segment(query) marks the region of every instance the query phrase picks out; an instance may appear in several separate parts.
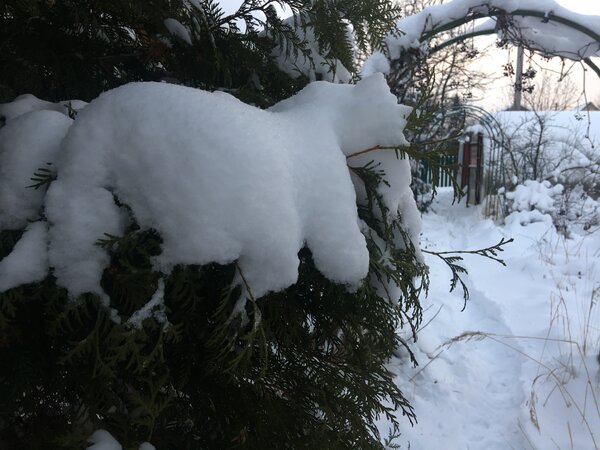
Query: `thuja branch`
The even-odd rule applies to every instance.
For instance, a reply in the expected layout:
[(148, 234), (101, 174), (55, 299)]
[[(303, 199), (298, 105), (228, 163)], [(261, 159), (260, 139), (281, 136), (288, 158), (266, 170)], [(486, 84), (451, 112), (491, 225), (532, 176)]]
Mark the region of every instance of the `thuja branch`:
[(502, 247), (514, 241), (513, 237), (508, 240), (502, 238), (498, 244), (483, 249), (471, 250), (452, 251), (436, 252), (435, 251), (421, 250), (425, 253), (431, 254), (442, 258), (442, 255), (446, 255), (471, 254), (482, 256), (496, 261), (505, 266), (507, 265), (503, 259), (498, 258), (498, 253), (504, 251)]
[(56, 172), (51, 169), (52, 163), (46, 163), (47, 167), (42, 167), (38, 168), (34, 174), (30, 179), (34, 183), (25, 187), (32, 188), (36, 190), (42, 187), (47, 186), (56, 179)]
[[(409, 153), (410, 155), (410, 151), (415, 149), (411, 147), (396, 146), (398, 147), (384, 146), (378, 145), (364, 149), (358, 151), (346, 156), (346, 159), (348, 159), (364, 154), (380, 150), (393, 150), (397, 152)], [(459, 137), (459, 135), (456, 135), (437, 140), (428, 141), (419, 143), (418, 146), (435, 145), (442, 144), (453, 140)], [(446, 150), (436, 150), (428, 153), (433, 154), (446, 153)]]
[(380, 150), (393, 150), (397, 155), (406, 153), (410, 153), (411, 147), (405, 146), (383, 146), (378, 145), (364, 149), (358, 151), (346, 156), (347, 160), (354, 157), (364, 154)]
[(385, 147), (377, 145), (372, 147), (358, 151), (346, 156), (346, 159), (350, 159), (350, 158), (354, 157), (374, 151), (388, 149), (393, 149), (393, 147)]
[(452, 275), (450, 286), (450, 292), (452, 292), (460, 282), (463, 293), (464, 304), (462, 310), (464, 311), (467, 302), (469, 298), (469, 293), (468, 289), (460, 274), (467, 274), (466, 268), (457, 263), (463, 261), (463, 257), (458, 255), (465, 254), (470, 254), (482, 256), (493, 260), (505, 266), (506, 262), (498, 257), (498, 253), (504, 251), (503, 246), (513, 242), (513, 238), (506, 240), (503, 237), (498, 244), (482, 249), (472, 250), (452, 251), (436, 252), (422, 249), (422, 253), (427, 253), (438, 257), (450, 268)]

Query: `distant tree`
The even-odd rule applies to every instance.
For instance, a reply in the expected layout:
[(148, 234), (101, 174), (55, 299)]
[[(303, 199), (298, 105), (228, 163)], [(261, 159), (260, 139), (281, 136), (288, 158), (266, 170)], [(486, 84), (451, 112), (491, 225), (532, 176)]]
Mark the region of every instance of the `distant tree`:
[(565, 111), (570, 110), (577, 106), (582, 96), (581, 90), (571, 78), (569, 75), (554, 74), (548, 71), (543, 71), (540, 78), (535, 80), (534, 88), (530, 93), (526, 92), (524, 95), (525, 103), (530, 109), (534, 109), (538, 111)]

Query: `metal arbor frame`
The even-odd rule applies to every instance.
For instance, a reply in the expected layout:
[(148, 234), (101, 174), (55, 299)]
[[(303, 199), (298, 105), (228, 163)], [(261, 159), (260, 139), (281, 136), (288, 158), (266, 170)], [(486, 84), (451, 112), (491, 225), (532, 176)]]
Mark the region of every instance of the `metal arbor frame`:
[[(479, 13), (468, 14), (466, 17), (449, 22), (438, 27), (429, 32), (423, 33), (419, 42), (426, 42), (439, 33), (450, 30), (473, 21), (480, 18), (498, 18), (498, 24), (510, 33), (509, 21), (505, 20), (507, 16), (534, 17), (540, 18), (545, 22), (556, 22), (578, 31), (590, 37), (600, 45), (600, 34), (593, 30), (569, 19), (556, 15), (551, 12), (547, 13), (534, 10), (520, 9), (510, 12), (496, 8), (490, 8), (487, 14)], [(496, 34), (499, 30), (498, 25), (496, 29), (486, 29), (460, 35), (448, 40), (429, 50), (428, 54), (432, 54), (450, 45), (475, 37), (485, 35)], [(531, 50), (539, 52), (548, 56), (561, 56), (560, 54), (556, 54), (537, 49), (528, 42), (521, 39), (519, 33), (512, 32), (511, 37), (513, 42), (520, 44)], [(583, 58), (574, 53), (573, 59), (582, 61), (589, 67), (600, 77), (600, 68), (589, 57)]]
[[(416, 70), (422, 60), (449, 46), (478, 36), (496, 34), (500, 31), (505, 32), (511, 42), (522, 46), (527, 49), (537, 52), (550, 57), (567, 57), (564, 51), (550, 52), (522, 38), (519, 32), (519, 28), (511, 24), (510, 17), (539, 17), (544, 22), (555, 22), (580, 32), (589, 37), (600, 46), (600, 33), (570, 19), (552, 13), (528, 9), (520, 9), (509, 11), (487, 5), (483, 0), (482, 4), (472, 8), (464, 17), (443, 22), (422, 33), (419, 39), (419, 44), (425, 44), (440, 33), (448, 31), (482, 18), (494, 18), (498, 21), (494, 29), (485, 29), (459, 35), (447, 40), (432, 48), (407, 48), (402, 51), (399, 58), (391, 61), (391, 71), (388, 81), (393, 92), (400, 98), (403, 94), (405, 83)], [(574, 53), (568, 58), (577, 61), (581, 61), (585, 64), (600, 78), (600, 68), (590, 58)], [(487, 7), (487, 11), (483, 12), (481, 10)]]
[(480, 107), (472, 105), (461, 105), (460, 107), (454, 108), (447, 113), (446, 117), (459, 117), (462, 123), (466, 124), (466, 131), (469, 131), (469, 124), (473, 125), (476, 124), (482, 129), (484, 138), (483, 149), (484, 147), (483, 168), (483, 178), (481, 187), (486, 197), (484, 204), (484, 208), (490, 211), (497, 208), (490, 204), (489, 194), (495, 193), (498, 189), (506, 184), (504, 165), (504, 154), (507, 140), (503, 128), (494, 115)]

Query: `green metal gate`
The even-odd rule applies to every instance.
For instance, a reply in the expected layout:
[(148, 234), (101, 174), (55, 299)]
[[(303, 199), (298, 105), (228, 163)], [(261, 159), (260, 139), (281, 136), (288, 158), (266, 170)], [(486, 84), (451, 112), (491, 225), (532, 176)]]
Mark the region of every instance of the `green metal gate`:
[(453, 185), (452, 178), (456, 179), (458, 158), (457, 159), (458, 147), (455, 153), (451, 154), (441, 154), (437, 156), (436, 164), (430, 164), (429, 160), (425, 159), (421, 160), (420, 171), (420, 179), (427, 184), (433, 185), (437, 174), (437, 179), (436, 186), (443, 187), (449, 187)]

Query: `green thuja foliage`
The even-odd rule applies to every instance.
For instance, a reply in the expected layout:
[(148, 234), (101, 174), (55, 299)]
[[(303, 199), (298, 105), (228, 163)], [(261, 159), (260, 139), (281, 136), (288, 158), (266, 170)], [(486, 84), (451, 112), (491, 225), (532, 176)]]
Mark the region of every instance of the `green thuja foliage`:
[(467, 275), (467, 270), (461, 265), (463, 258), (461, 255), (467, 254), (476, 255), (489, 259), (506, 266), (505, 261), (499, 257), (499, 253), (504, 251), (504, 246), (509, 244), (515, 240), (512, 238), (508, 239), (503, 238), (496, 244), (482, 249), (468, 250), (443, 251), (439, 252), (434, 251), (422, 250), (424, 252), (435, 256), (441, 259), (448, 267), (451, 271), (452, 275), (450, 282), (450, 293), (460, 284), (463, 292), (463, 297), (464, 301), (463, 310), (465, 309), (469, 298), (469, 292), (467, 287), (460, 275)]
[[(0, 5), (0, 102), (9, 101), (18, 95), (29, 93), (48, 100), (57, 101), (76, 98), (89, 101), (105, 90), (133, 81), (165, 81), (208, 89), (224, 89), (246, 102), (266, 106), (289, 96), (305, 85), (308, 80), (305, 76), (292, 76), (279, 70), (273, 54), (279, 54), (293, 62), (296, 58), (311, 63), (319, 73), (335, 70), (336, 59), (352, 72), (354, 45), (364, 51), (379, 45), (387, 32), (392, 30), (401, 10), (391, 2), (379, 0), (359, 2), (352, 0), (292, 0), (283, 2), (272, 0), (244, 0), (236, 11), (226, 14), (217, 0), (147, 0), (141, 3), (118, 0), (5, 0)], [(319, 53), (325, 58), (325, 67), (317, 67), (305, 36), (308, 31), (317, 41)], [(187, 36), (170, 33), (166, 19), (176, 19), (187, 31)], [(276, 7), (283, 6), (294, 15), (294, 20), (283, 20), (277, 15)], [(349, 26), (355, 31), (355, 41), (350, 35)]]
[[(427, 284), (426, 268), (415, 258), (414, 248), (402, 228), (402, 218), (389, 214), (376, 189), (385, 179), (385, 174), (372, 165), (352, 169), (365, 185), (368, 201), (358, 212), (370, 229), (365, 234), (370, 255), (369, 277), (354, 293), (326, 279), (316, 268), (309, 249), (301, 250), (298, 282), (284, 291), (249, 299), (242, 314), (234, 314), (242, 291), (251, 293), (237, 264), (175, 267), (169, 274), (155, 271), (151, 258), (161, 253), (161, 236), (153, 229), (139, 229), (133, 216), (124, 235), (99, 237), (98, 245), (109, 251), (111, 260), (100, 281), (107, 298), (86, 295), (74, 298), (57, 285), (51, 271), (45, 280), (0, 292), (0, 449), (82, 449), (95, 429), (106, 429), (129, 450), (148, 440), (159, 449), (379, 449), (384, 447), (375, 424), (379, 418), (392, 422), (394, 435), (400, 432), (399, 413), (413, 423), (415, 415), (386, 366), (395, 349), (406, 346), (410, 362), (415, 362), (406, 341), (418, 328), (422, 316), (418, 297)], [(318, 75), (336, 70), (336, 60), (352, 70), (354, 57), (347, 25), (356, 32), (356, 45), (363, 50), (378, 47), (398, 15), (398, 8), (384, 1), (286, 1), (296, 18), (285, 21), (277, 16), (272, 1), (245, 0), (236, 12), (226, 15), (216, 1), (154, 0), (150, 2), (9, 0), (0, 5), (0, 101), (28, 92), (52, 101), (74, 98), (90, 100), (102, 91), (130, 81), (157, 80), (228, 91), (246, 102), (265, 107), (299, 90), (309, 79), (280, 71), (273, 56), (308, 59)], [(49, 164), (33, 174), (29, 189), (46, 189), (58, 175)], [(20, 238), (23, 230), (0, 230), (0, 259), (7, 257)], [(169, 33), (163, 20), (173, 17), (188, 29), (191, 42)], [(305, 36), (313, 33), (326, 65), (317, 67)], [(398, 298), (382, 289), (391, 282), (401, 288)], [(114, 197), (125, 213), (129, 210)]]
[[(8, 449), (81, 449), (94, 429), (107, 429), (128, 449), (150, 440), (159, 449), (184, 449), (267, 448), (314, 449), (383, 448), (375, 421), (385, 417), (400, 429), (394, 412), (401, 411), (412, 422), (415, 414), (385, 366), (395, 348), (406, 344), (397, 331), (405, 326), (416, 331), (421, 315), (418, 297), (425, 268), (415, 261), (413, 251), (397, 249), (390, 241), (384, 250), (394, 258), (383, 258), (382, 240), (367, 236), (371, 260), (369, 278), (355, 293), (328, 280), (316, 269), (309, 250), (301, 250), (298, 283), (283, 291), (248, 301), (245, 316), (231, 315), (242, 289), (233, 282), (240, 269), (235, 265), (177, 266), (169, 275), (153, 271), (151, 257), (160, 253), (161, 237), (153, 230), (140, 230), (133, 222), (124, 237), (107, 236), (97, 243), (110, 251), (112, 264), (105, 270), (101, 284), (111, 300), (108, 307), (93, 295), (72, 299), (49, 277), (41, 283), (18, 287), (0, 294), (0, 410), (0, 442)], [(389, 221), (385, 210), (372, 214), (382, 202), (374, 188), (384, 175), (371, 167), (357, 169), (366, 186), (374, 209), (361, 208), (361, 217), (372, 226), (372, 232), (384, 236), (400, 226), (397, 221)], [(391, 279), (402, 287), (403, 298), (389, 299), (377, 290), (378, 281)], [(149, 311), (141, 322), (132, 319), (147, 304), (162, 284), (165, 300)], [(6, 254), (14, 239), (5, 238), (1, 251)]]

